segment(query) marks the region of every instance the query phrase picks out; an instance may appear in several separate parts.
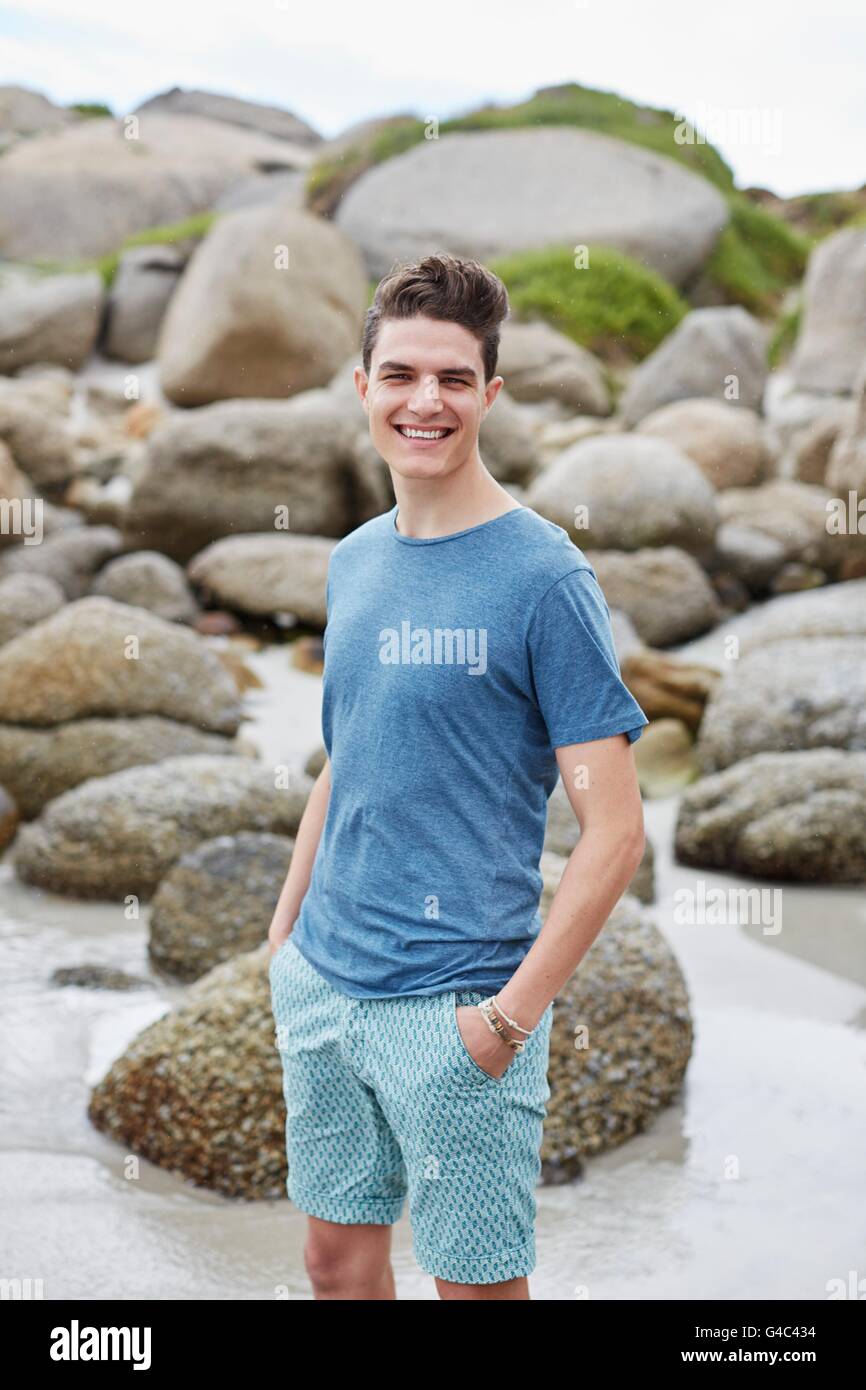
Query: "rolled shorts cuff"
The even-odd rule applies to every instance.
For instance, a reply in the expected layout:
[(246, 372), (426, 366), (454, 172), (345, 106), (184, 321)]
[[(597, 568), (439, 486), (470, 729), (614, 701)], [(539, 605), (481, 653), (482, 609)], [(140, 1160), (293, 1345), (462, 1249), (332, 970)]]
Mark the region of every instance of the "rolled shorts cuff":
[(361, 1224), (391, 1225), (397, 1222), (402, 1214), (405, 1198), (342, 1198), (320, 1193), (308, 1192), (301, 1188), (292, 1187), (290, 1181), (287, 1185), (287, 1195), (294, 1205), (306, 1214), (331, 1222), (348, 1225)]
[(505, 1251), (479, 1257), (472, 1257), (440, 1251), (414, 1242), (414, 1249), (416, 1260), (425, 1273), (441, 1278), (449, 1282), (469, 1284), (485, 1284), (502, 1282), (531, 1274), (536, 1267), (536, 1244), (534, 1238), (524, 1245)]

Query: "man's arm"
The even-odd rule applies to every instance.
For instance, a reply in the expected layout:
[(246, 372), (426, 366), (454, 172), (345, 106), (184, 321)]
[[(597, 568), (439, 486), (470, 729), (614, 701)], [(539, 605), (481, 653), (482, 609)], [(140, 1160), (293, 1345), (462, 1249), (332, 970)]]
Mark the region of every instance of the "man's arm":
[(503, 1010), (528, 1030), (535, 1027), (547, 1007), (569, 979), (592, 944), (637, 870), (645, 849), (643, 810), (632, 747), (624, 733), (609, 737), (555, 749), (564, 786), (581, 828), (580, 838), (568, 861), (541, 931), (515, 973), (497, 994)]
[(271, 955), (281, 946), (290, 934), (309, 886), (314, 863), (327, 813), (330, 791), (330, 761), (326, 758), (324, 766), (312, 788), (297, 831), (289, 869), (274, 912), (268, 933)]

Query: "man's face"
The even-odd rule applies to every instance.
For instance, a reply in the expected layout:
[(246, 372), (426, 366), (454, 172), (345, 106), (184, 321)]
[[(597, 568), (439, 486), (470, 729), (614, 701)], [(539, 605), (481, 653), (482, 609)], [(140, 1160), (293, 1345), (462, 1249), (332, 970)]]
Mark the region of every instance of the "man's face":
[(355, 368), (355, 384), (368, 417), (373, 446), (392, 470), (407, 478), (436, 477), (451, 473), (477, 455), (478, 430), (504, 381), (498, 375), (485, 387), (480, 341), (462, 325), (418, 315), (410, 319), (386, 319), (381, 325), (371, 359), (369, 380), (361, 367)]

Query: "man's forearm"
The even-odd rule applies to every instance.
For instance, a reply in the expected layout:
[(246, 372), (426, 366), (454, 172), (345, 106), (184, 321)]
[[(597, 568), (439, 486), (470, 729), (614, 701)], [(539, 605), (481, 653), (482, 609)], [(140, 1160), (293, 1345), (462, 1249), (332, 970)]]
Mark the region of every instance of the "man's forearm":
[(313, 786), (296, 833), (290, 866), (272, 918), (269, 936), (282, 938), (288, 935), (293, 927), (310, 883), (314, 863), (327, 813), (330, 793), (330, 765), (328, 761)]
[(607, 830), (586, 830), (569, 858), (542, 929), (518, 968), (497, 995), (503, 1010), (525, 1028), (534, 1028), (551, 1002), (569, 979), (601, 930), (620, 897), (630, 883), (643, 856), (644, 839), (642, 826), (625, 835), (619, 834), (613, 842)]

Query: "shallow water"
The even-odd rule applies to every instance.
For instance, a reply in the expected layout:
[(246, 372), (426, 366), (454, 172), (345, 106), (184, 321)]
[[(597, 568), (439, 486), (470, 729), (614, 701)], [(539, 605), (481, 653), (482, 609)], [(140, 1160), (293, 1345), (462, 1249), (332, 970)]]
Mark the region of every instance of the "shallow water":
[[(646, 826), (656, 852), (657, 902), (651, 910), (680, 961), (690, 992), (696, 1038), (681, 1101), (661, 1114), (645, 1134), (587, 1165), (584, 1180), (563, 1188), (538, 1188), (537, 1267), (529, 1282), (535, 1299), (826, 1299), (827, 1280), (866, 1276), (864, 1065), (866, 1060), (866, 893), (862, 888), (782, 887), (782, 930), (774, 935), (753, 926), (685, 926), (676, 922), (674, 893), (702, 878), (708, 886), (756, 886), (752, 881), (675, 866), (670, 855), (676, 801), (647, 802)], [(84, 1114), (90, 1087), (137, 1033), (184, 996), (181, 986), (123, 993), (53, 987), (48, 980), (55, 967), (94, 961), (147, 977), (146, 920), (130, 924), (114, 904), (76, 902), (17, 883), (7, 854), (0, 864), (0, 1106), (3, 1112), (0, 1145), (0, 1275), (43, 1280), (45, 1298), (229, 1299), (310, 1298), (302, 1254), (306, 1218), (285, 1200), (243, 1203), (213, 1196), (141, 1160), (137, 1177), (125, 1176), (126, 1152), (91, 1127)], [(299, 765), (320, 740), (320, 680), (292, 668), (284, 646), (245, 658), (267, 685), (244, 696), (251, 718), (243, 730), (269, 761)], [(414, 1262), (406, 1214), (393, 1230), (393, 1264), (400, 1299), (435, 1299), (435, 1285)]]

